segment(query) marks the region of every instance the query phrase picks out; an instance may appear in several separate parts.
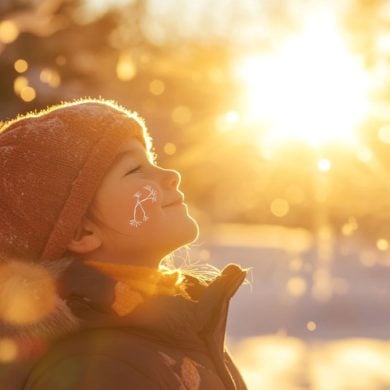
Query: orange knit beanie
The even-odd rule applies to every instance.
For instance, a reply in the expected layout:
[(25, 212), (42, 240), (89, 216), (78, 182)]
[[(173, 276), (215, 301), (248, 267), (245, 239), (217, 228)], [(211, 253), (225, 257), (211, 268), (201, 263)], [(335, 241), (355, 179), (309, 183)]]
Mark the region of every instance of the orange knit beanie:
[(7, 256), (26, 258), (35, 261), (53, 260), (64, 254), (77, 226), (88, 208), (102, 179), (117, 155), (121, 143), (131, 137), (138, 137), (146, 148), (150, 151), (151, 140), (141, 119), (135, 114), (112, 102), (99, 99), (83, 99), (78, 101), (63, 103), (33, 114), (28, 114), (5, 123), (0, 129), (0, 258)]

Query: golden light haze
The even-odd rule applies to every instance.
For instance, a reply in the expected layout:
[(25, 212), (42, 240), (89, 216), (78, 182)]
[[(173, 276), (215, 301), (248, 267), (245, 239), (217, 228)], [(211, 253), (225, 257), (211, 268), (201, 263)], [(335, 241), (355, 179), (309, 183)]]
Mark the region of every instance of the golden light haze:
[(266, 143), (273, 144), (295, 139), (305, 142), (313, 146), (320, 146), (325, 143), (332, 142), (357, 143), (356, 129), (369, 110), (369, 76), (364, 67), (360, 58), (349, 49), (334, 14), (328, 8), (321, 8), (309, 10), (301, 30), (282, 41), (280, 45), (266, 53), (252, 54), (237, 61), (235, 68), (237, 78), (246, 85), (247, 96), (242, 108), (248, 120), (261, 123), (267, 128)]
[[(233, 351), (249, 389), (265, 389), (292, 390), (308, 388), (312, 390), (370, 390), (387, 389), (390, 385), (390, 376), (388, 368), (390, 352), (390, 342), (360, 338), (353, 338), (336, 341), (318, 341), (308, 345), (296, 338), (275, 334), (249, 338), (233, 346)], [(308, 324), (308, 332), (315, 331), (316, 324), (312, 320)]]

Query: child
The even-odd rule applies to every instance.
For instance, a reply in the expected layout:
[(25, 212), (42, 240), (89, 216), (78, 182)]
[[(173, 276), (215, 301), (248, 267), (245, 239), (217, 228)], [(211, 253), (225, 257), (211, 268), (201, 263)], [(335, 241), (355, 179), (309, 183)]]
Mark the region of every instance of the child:
[(180, 177), (179, 172), (161, 168), (155, 163), (151, 140), (140, 117), (113, 103), (99, 99), (84, 99), (55, 106), (45, 111), (20, 117), (3, 125), (0, 133), (0, 388), (38, 390), (77, 389), (246, 389), (245, 385), (224, 346), (224, 337), (229, 300), (245, 277), (245, 272), (236, 265), (230, 265), (209, 282), (176, 270), (170, 271), (159, 266), (161, 259), (176, 249), (195, 240), (198, 233), (197, 223), (189, 216), (183, 194), (179, 191)]

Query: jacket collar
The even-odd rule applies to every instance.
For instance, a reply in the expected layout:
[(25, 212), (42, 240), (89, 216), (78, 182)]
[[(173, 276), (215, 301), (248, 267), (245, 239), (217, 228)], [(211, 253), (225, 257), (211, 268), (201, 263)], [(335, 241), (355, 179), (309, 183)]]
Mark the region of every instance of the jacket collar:
[[(60, 260), (39, 264), (55, 281), (56, 288), (55, 305), (46, 315), (34, 322), (23, 324), (11, 324), (7, 321), (0, 322), (0, 332), (6, 336), (23, 341), (23, 345), (49, 344), (53, 340), (81, 329), (122, 326), (169, 344), (186, 346), (192, 348), (202, 348), (204, 344), (217, 355), (222, 355), (229, 300), (245, 278), (245, 271), (235, 265), (230, 265), (224, 268), (220, 275), (206, 286), (193, 277), (187, 277), (188, 292), (191, 298), (186, 298), (180, 295), (159, 295), (151, 297), (139, 305), (128, 315), (120, 316), (111, 308), (115, 298), (114, 292), (116, 281), (100, 271), (75, 258), (67, 257)], [(32, 287), (37, 288), (39, 281), (25, 278), (24, 283), (25, 288)], [(0, 286), (0, 305), (7, 295)]]

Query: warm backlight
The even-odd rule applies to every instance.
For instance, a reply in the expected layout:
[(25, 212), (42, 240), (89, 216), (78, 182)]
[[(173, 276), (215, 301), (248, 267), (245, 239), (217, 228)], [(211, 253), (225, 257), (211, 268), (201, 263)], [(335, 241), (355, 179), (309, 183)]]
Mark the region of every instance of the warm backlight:
[(264, 124), (268, 130), (268, 141), (278, 142), (288, 139), (299, 139), (315, 146), (334, 141), (350, 143), (356, 142), (356, 129), (368, 110), (367, 94), (368, 90), (368, 76), (360, 60), (349, 51), (333, 16), (322, 10), (311, 14), (300, 33), (287, 39), (278, 49), (267, 55), (253, 55), (238, 62), (236, 70), (238, 77), (247, 87), (246, 115), (248, 119)]

